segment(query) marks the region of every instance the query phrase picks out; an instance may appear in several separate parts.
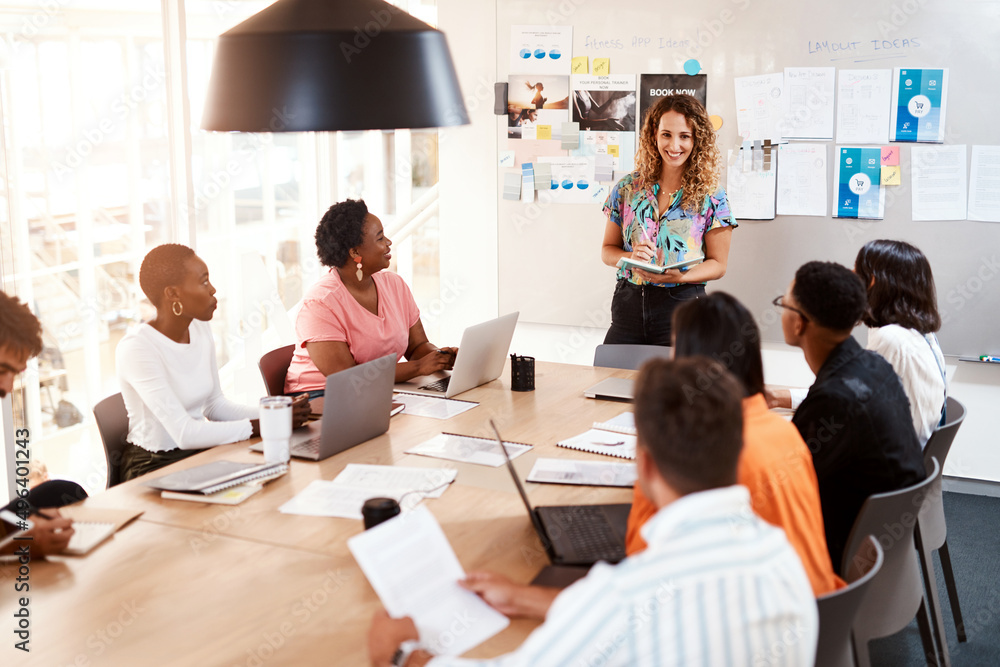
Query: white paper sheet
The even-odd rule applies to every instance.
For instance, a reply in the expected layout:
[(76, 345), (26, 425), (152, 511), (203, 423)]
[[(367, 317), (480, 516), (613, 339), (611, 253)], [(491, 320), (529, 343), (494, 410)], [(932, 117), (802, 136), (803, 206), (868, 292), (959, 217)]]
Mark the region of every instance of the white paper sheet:
[(391, 617), (411, 616), (419, 633), (421, 642), (431, 653), (442, 655), (461, 655), (507, 627), (510, 621), (474, 594), (461, 588), (457, 582), (465, 577), (465, 573), (439, 524), (424, 506), (411, 513), (394, 518), (349, 539), (347, 545)]
[[(404, 404), (404, 414), (441, 419), (448, 419), (475, 407), (479, 403), (403, 392), (395, 394), (393, 400)], [(533, 188), (528, 190), (533, 192)]]
[(781, 138), (781, 126), (784, 113), (782, 97), (783, 81), (783, 72), (769, 74), (734, 78), (738, 132), (743, 139), (768, 139), (777, 144)]
[(569, 74), (571, 70), (572, 44), (572, 26), (562, 25), (512, 25), (511, 30), (510, 53), (510, 72), (522, 74), (532, 73), (537, 74)]
[(888, 69), (868, 70), (842, 70), (838, 74), (837, 109), (837, 143), (865, 143), (884, 144), (888, 142), (890, 122), (890, 109), (892, 89), (892, 71)]
[(569, 459), (538, 458), (527, 478), (529, 482), (598, 486), (632, 487), (637, 479), (636, 464), (629, 463), (577, 461)]
[(782, 97), (784, 109), (783, 138), (798, 139), (833, 140), (835, 108), (835, 67), (797, 67), (784, 69), (784, 86)]
[(827, 150), (825, 144), (815, 144), (797, 143), (780, 145), (778, 151), (780, 156), (777, 176), (776, 211), (777, 215), (826, 216), (827, 206)]
[(968, 208), (968, 220), (1000, 222), (1000, 146), (973, 145), (972, 154)]
[(439, 498), (458, 474), (456, 470), (440, 468), (417, 468), (360, 464), (350, 464), (332, 481), (316, 480), (279, 508), (280, 513), (362, 519), (361, 508), (366, 500), (376, 497), (389, 497), (401, 502), (403, 512), (412, 509), (424, 498)]
[[(496, 467), (504, 465), (505, 461), (497, 446), (496, 440), (492, 439), (446, 433), (442, 433), (406, 451), (406, 453), (426, 456), (436, 458)], [(511, 460), (532, 449), (530, 445), (508, 442), (504, 441), (504, 446)]]
[(741, 159), (734, 166), (730, 158), (730, 165), (727, 170), (727, 180), (726, 191), (732, 213), (738, 219), (749, 219), (766, 220), (775, 218), (775, 194), (777, 169), (772, 162), (772, 168), (766, 171), (760, 170), (744, 172), (739, 166)]
[(912, 198), (912, 217), (913, 221), (944, 220), (965, 220), (967, 216), (967, 172), (966, 167), (967, 145), (913, 146), (911, 150)]
[(540, 157), (537, 161), (539, 166), (547, 166), (551, 168), (551, 178), (550, 187), (546, 190), (552, 202), (566, 204), (591, 204), (595, 193), (600, 187), (595, 178), (594, 157)]

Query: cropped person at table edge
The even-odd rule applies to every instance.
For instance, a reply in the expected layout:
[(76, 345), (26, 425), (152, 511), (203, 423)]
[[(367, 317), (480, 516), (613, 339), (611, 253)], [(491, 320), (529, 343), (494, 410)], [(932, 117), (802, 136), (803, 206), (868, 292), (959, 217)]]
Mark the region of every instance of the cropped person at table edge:
[(385, 236), (380, 218), (369, 212), (364, 200), (346, 200), (330, 207), (317, 226), (315, 240), (320, 262), (330, 270), (308, 290), (296, 320), (297, 346), (286, 375), (285, 393), (294, 394), (308, 392), (311, 398), (322, 395), (327, 375), (394, 353), (402, 360), (395, 368), (395, 381), (400, 382), (452, 368), (458, 348), (438, 348), (428, 341), (421, 322), (419, 310), (409, 288), (399, 275), (389, 271), (391, 241)]
[(601, 253), (602, 262), (614, 267), (622, 257), (662, 266), (704, 256), (704, 261), (686, 269), (668, 269), (663, 274), (637, 269), (619, 268), (611, 308), (611, 325), (604, 344), (645, 344), (670, 345), (671, 314), (678, 303), (705, 295), (705, 282), (718, 279), (726, 274), (732, 231), (737, 226), (724, 191), (719, 185), (722, 162), (713, 127), (702, 103), (690, 95), (670, 95), (659, 100), (647, 112), (640, 129), (635, 171), (622, 178), (612, 189), (602, 209), (607, 217)]
[[(116, 353), (117, 372), (128, 417), (129, 431), (122, 457), (121, 476), (123, 481), (145, 474), (213, 446), (245, 440), (259, 435), (258, 407), (241, 405), (226, 399), (221, 390), (214, 341), (209, 323), (217, 307), (216, 291), (210, 282), (207, 265), (189, 247), (177, 244), (163, 244), (150, 251), (141, 263), (139, 279), (141, 289), (156, 309), (156, 317), (127, 333), (118, 346)], [(298, 426), (305, 422), (309, 414), (308, 401), (300, 400), (293, 405), (293, 425)]]
[[(490, 660), (471, 660), (430, 654), (405, 642), (420, 640), (411, 618), (391, 619), (383, 609), (375, 614), (369, 632), (369, 652), (372, 665), (503, 667), (570, 664), (677, 666), (696, 664), (743, 665), (771, 663), (778, 643), (781, 660), (794, 665), (813, 665), (818, 633), (817, 611), (809, 581), (796, 554), (781, 531), (749, 512), (749, 492), (735, 482), (742, 441), (742, 385), (721, 366), (704, 356), (675, 360), (656, 359), (645, 364), (636, 383), (635, 418), (638, 435), (636, 454), (637, 480), (659, 511), (642, 529), (650, 547), (614, 566), (598, 562), (584, 578), (547, 600), (543, 588), (515, 584), (500, 574), (470, 572), (462, 585), (508, 616), (545, 618), (516, 651)], [(713, 382), (698, 382), (707, 375)]]
[[(9, 511), (19, 518), (29, 516), (34, 525), (22, 535), (0, 549), (0, 554), (15, 553), (23, 556), (26, 545), (30, 557), (59, 553), (66, 547), (74, 533), (71, 519), (62, 517), (57, 509), (39, 510), (62, 507), (86, 498), (88, 493), (79, 485), (69, 480), (53, 480), (43, 482), (28, 490), (18, 484), (12, 501), (0, 509)], [(24, 371), (29, 359), (40, 354), (43, 348), (42, 325), (26, 305), (19, 300), (0, 291), (0, 399), (5, 398), (12, 390), (15, 376)], [(9, 526), (6, 521), (0, 521), (0, 540), (24, 529), (16, 522)], [(16, 456), (12, 461), (20, 465), (26, 462)], [(19, 439), (24, 435), (19, 428), (14, 435)]]

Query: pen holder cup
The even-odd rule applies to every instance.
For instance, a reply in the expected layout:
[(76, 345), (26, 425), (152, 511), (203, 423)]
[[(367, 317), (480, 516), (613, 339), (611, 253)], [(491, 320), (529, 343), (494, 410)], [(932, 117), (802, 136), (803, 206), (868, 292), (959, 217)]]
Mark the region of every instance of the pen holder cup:
[(363, 521), (365, 530), (373, 527), (399, 514), (401, 510), (399, 504), (395, 499), (389, 498), (373, 498), (366, 500), (362, 508)]
[(533, 391), (535, 388), (535, 379), (534, 366), (535, 359), (532, 357), (511, 355), (511, 389), (514, 391)]

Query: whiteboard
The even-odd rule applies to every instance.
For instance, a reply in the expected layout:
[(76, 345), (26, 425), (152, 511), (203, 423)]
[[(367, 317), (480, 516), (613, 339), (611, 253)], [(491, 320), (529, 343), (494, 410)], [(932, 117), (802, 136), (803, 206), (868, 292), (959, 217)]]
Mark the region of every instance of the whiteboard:
[[(782, 71), (786, 67), (835, 67), (839, 70), (908, 67), (946, 67), (950, 69), (945, 144), (972, 144), (1000, 145), (1000, 6), (1000, 2), (925, 0), (844, 0), (834, 3), (767, 0), (711, 0), (677, 5), (587, 2), (583, 0), (497, 0), (497, 81), (508, 81), (511, 25), (570, 25), (573, 29), (573, 56), (610, 57), (612, 74), (682, 73), (685, 60), (697, 57), (708, 77), (708, 111), (725, 119), (718, 140), (723, 152), (737, 143), (733, 78)], [(781, 328), (769, 301), (784, 291), (799, 266), (809, 260), (837, 261), (851, 267), (859, 248), (870, 239), (885, 238), (905, 240), (919, 247), (928, 257), (934, 270), (943, 325), (939, 338), (944, 352), (954, 355), (1000, 354), (1000, 222), (912, 222), (909, 153), (912, 144), (900, 143), (903, 185), (888, 189), (885, 220), (865, 221), (820, 217), (779, 216), (771, 221), (743, 221), (734, 233), (727, 275), (708, 288), (733, 293), (756, 314), (766, 341), (781, 342)], [(521, 311), (521, 321), (574, 326), (608, 327), (615, 270), (599, 261), (605, 221), (599, 205), (522, 203), (498, 198), (499, 312)], [(828, 149), (828, 212), (831, 206), (834, 142), (825, 142)], [(507, 150), (506, 119), (500, 116), (497, 125), (498, 149)], [(505, 169), (496, 168), (500, 192)]]

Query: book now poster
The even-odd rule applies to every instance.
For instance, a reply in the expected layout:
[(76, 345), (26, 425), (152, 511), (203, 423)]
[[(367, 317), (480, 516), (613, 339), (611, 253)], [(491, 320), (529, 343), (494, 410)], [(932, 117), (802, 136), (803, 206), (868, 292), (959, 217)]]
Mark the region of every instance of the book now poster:
[(897, 68), (895, 77), (891, 124), (893, 141), (918, 142), (943, 142), (948, 76), (948, 69), (905, 69)]
[(837, 194), (833, 212), (834, 217), (849, 218), (882, 219), (884, 215), (885, 189), (880, 186), (880, 173), (881, 147), (839, 147), (835, 164), (835, 179), (834, 190)]

